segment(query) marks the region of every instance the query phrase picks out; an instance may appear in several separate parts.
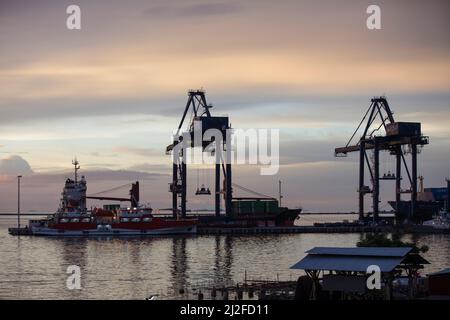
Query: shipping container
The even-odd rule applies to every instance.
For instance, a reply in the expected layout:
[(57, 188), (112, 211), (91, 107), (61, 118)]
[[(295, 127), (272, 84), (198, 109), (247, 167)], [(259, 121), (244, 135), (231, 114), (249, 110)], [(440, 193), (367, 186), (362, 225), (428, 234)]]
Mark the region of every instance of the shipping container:
[(274, 199), (265, 200), (261, 199), (242, 199), (238, 200), (234, 200), (232, 203), (233, 210), (236, 214), (240, 215), (244, 215), (273, 214), (278, 214), (279, 212), (278, 201)]
[(448, 189), (444, 187), (440, 188), (425, 188), (424, 191), (427, 192), (431, 192), (435, 201), (443, 201), (447, 200), (447, 196)]

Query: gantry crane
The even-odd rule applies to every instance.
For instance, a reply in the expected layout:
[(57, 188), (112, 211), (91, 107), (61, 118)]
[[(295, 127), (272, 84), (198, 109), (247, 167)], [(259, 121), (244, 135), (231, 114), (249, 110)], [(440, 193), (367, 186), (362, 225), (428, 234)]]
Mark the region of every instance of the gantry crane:
[[(376, 97), (371, 99), (371, 103), (366, 113), (346, 145), (335, 149), (335, 156), (339, 157), (346, 156), (347, 153), (359, 151), (359, 218), (364, 220), (364, 196), (369, 193), (372, 193), (373, 206), (373, 216), (376, 220), (379, 215), (379, 208), (380, 180), (395, 180), (396, 186), (396, 211), (398, 216), (402, 193), (411, 193), (411, 208), (410, 217), (414, 216), (416, 211), (417, 195), (417, 159), (418, 147), (421, 147), (429, 143), (429, 138), (421, 134), (421, 124), (416, 122), (395, 122), (393, 114), (385, 97)], [(379, 170), (379, 151), (386, 150), (396, 158), (396, 168), (395, 175), (391, 174), (380, 177)], [(410, 183), (410, 188), (406, 190), (401, 189), (402, 162), (404, 166)], [(409, 146), (411, 155), (411, 171), (408, 166), (405, 157), (403, 146)], [(367, 164), (371, 178), (372, 188), (365, 185), (365, 170)], [(364, 130), (357, 143), (351, 144), (357, 133), (365, 122)], [(373, 150), (373, 160), (371, 165), (367, 154), (367, 150)], [(385, 135), (379, 135), (380, 129), (384, 129)]]
[[(172, 174), (172, 179), (169, 190), (172, 194), (172, 206), (173, 216), (177, 218), (178, 212), (178, 197), (181, 197), (181, 217), (186, 217), (187, 187), (187, 156), (185, 152), (186, 148), (175, 148), (179, 143), (183, 143), (184, 138), (182, 134), (182, 128), (189, 111), (191, 111), (191, 119), (187, 131), (187, 137), (191, 139), (188, 147), (201, 147), (203, 153), (206, 147), (210, 146), (214, 141), (214, 153), (216, 154), (215, 171), (215, 212), (216, 216), (220, 216), (220, 170), (222, 166), (224, 177), (224, 189), (225, 209), (227, 217), (232, 215), (231, 148), (231, 140), (227, 133), (230, 128), (228, 117), (220, 117), (212, 116), (210, 110), (213, 106), (207, 103), (204, 90), (193, 90), (188, 92), (188, 100), (181, 120), (174, 137), (173, 143), (166, 148), (166, 154), (172, 154), (173, 167)], [(216, 139), (213, 137), (208, 140), (203, 139), (204, 132), (210, 129), (215, 129), (221, 131), (221, 139)], [(200, 123), (202, 127), (201, 137), (203, 142), (199, 145), (194, 138), (199, 133), (195, 131), (196, 127), (195, 123)], [(222, 150), (226, 151), (224, 158)]]

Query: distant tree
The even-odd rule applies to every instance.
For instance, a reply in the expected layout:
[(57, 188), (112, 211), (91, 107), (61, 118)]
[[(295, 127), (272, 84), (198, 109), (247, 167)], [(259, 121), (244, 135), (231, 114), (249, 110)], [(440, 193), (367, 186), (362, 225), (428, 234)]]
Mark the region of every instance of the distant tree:
[(392, 238), (390, 238), (385, 234), (380, 233), (372, 234), (366, 234), (363, 239), (360, 240), (357, 244), (358, 247), (412, 247), (412, 253), (424, 253), (428, 251), (428, 246), (424, 245), (419, 247), (416, 242), (407, 242), (401, 241), (399, 235), (395, 234), (392, 235)]

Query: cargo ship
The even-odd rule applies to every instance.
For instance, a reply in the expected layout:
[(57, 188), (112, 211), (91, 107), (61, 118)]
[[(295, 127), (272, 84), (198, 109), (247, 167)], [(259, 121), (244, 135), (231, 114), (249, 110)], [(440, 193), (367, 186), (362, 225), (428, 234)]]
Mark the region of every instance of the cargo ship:
[(301, 208), (291, 209), (279, 206), (279, 202), (276, 198), (254, 197), (243, 197), (239, 198), (233, 198), (232, 202), (233, 212), (231, 216), (217, 216), (213, 215), (196, 217), (198, 218), (198, 229), (209, 228), (243, 228), (266, 227), (289, 227), (294, 225), (295, 220), (299, 219), (299, 216), (302, 210)]
[[(419, 191), (417, 195), (416, 208), (416, 212), (413, 220), (420, 222), (432, 219), (434, 216), (438, 216), (443, 211), (449, 212), (450, 194), (450, 181), (447, 179), (447, 187), (436, 187), (424, 188), (424, 179), (421, 175), (419, 178)], [(396, 201), (390, 201), (388, 202), (392, 208), (398, 212), (397, 218), (402, 219), (410, 217), (412, 208), (411, 207), (411, 201), (407, 201), (401, 200), (397, 209)]]
[[(59, 207), (55, 213), (43, 219), (32, 219), (25, 228), (10, 228), (9, 232), (14, 235), (23, 234), (41, 236), (134, 236), (180, 234), (196, 234), (198, 229), (282, 227), (291, 227), (299, 216), (302, 210), (301, 208), (291, 209), (279, 206), (279, 202), (276, 198), (268, 197), (232, 197), (232, 215), (191, 215), (187, 217), (183, 217), (180, 210), (176, 216), (153, 215), (153, 208), (139, 205), (139, 182), (132, 183), (130, 194), (130, 198), (117, 198), (102, 196), (86, 196), (87, 184), (85, 175), (78, 179), (79, 162), (75, 160), (73, 163), (75, 167), (74, 178), (67, 178), (61, 195)], [(87, 199), (122, 201), (129, 201), (131, 206), (124, 208), (119, 205), (105, 205), (101, 208), (87, 209)]]
[(131, 206), (126, 208), (108, 205), (103, 208), (94, 208), (88, 212), (85, 201), (89, 198), (104, 200), (117, 200), (121, 201), (126, 199), (86, 196), (87, 185), (84, 175), (78, 180), (79, 163), (75, 159), (73, 163), (75, 167), (74, 179), (67, 179), (61, 194), (60, 205), (56, 213), (40, 220), (31, 220), (26, 228), (29, 234), (39, 236), (135, 236), (177, 234), (196, 234), (198, 220), (194, 219), (169, 219), (152, 216), (152, 208), (139, 205), (139, 182), (134, 183), (130, 192), (130, 198)]
[[(438, 214), (441, 208), (440, 202), (434, 201), (425, 201), (417, 200), (416, 203), (416, 211), (414, 216), (412, 220), (419, 222), (427, 220), (432, 218), (433, 216)], [(407, 200), (403, 200), (399, 202), (398, 209), (396, 201), (388, 201), (389, 205), (393, 208), (394, 211), (397, 211), (397, 219), (403, 220), (409, 218), (410, 218), (412, 210), (411, 205), (411, 201)]]

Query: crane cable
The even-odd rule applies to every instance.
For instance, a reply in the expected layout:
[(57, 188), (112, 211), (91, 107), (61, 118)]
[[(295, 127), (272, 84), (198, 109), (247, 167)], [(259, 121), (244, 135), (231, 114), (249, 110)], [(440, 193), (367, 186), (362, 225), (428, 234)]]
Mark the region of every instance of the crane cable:
[(373, 105), (373, 103), (372, 103), (367, 110), (363, 118), (360, 122), (356, 129), (352, 135), (347, 143), (346, 147), (348, 147), (356, 134), (360, 128), (362, 124), (366, 118), (369, 112)]
[(276, 199), (273, 197), (269, 196), (265, 194), (260, 193), (243, 186), (239, 185), (235, 183), (232, 183), (233, 186), (237, 187), (237, 188), (252, 194), (257, 195), (262, 197), (272, 199)]
[(127, 186), (131, 186), (132, 183), (128, 183), (123, 185), (122, 185), (106, 190), (98, 192), (91, 194), (89, 195), (91, 196), (95, 196), (101, 194), (102, 194), (113, 191), (121, 189)]

